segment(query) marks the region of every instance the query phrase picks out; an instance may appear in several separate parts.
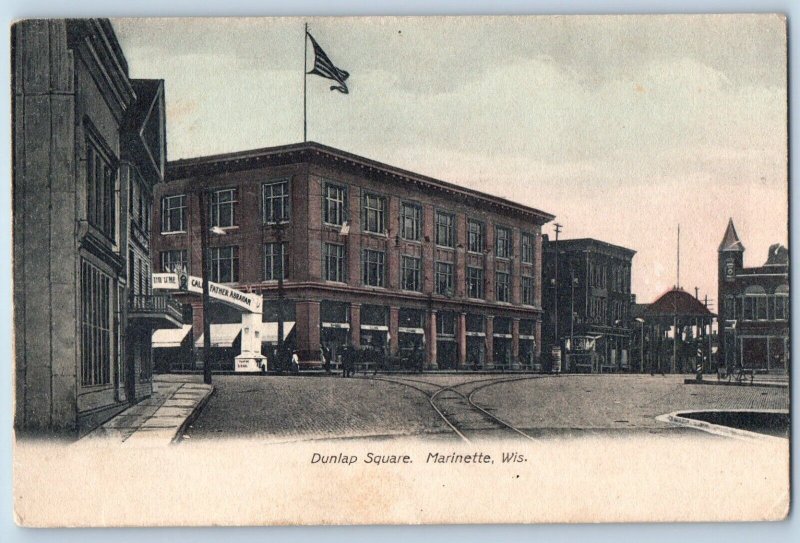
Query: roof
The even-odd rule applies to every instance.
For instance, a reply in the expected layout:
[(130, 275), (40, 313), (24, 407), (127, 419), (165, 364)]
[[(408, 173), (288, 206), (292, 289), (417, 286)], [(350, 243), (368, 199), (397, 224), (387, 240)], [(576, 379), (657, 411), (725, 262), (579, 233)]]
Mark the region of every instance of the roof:
[(724, 237), (718, 249), (719, 252), (743, 252), (745, 249), (736, 232), (732, 219), (730, 218)]
[(707, 309), (705, 305), (696, 298), (684, 290), (673, 288), (662, 295), (645, 310), (643, 314), (644, 318), (662, 317), (666, 316), (695, 317), (714, 317), (715, 315)]
[(643, 316), (649, 308), (650, 304), (643, 304), (635, 303), (631, 305), (630, 312), (630, 317), (635, 319)]
[(576, 251), (593, 251), (610, 254), (620, 257), (631, 258), (636, 254), (635, 250), (624, 247), (593, 238), (558, 239), (558, 241), (550, 240), (548, 236), (544, 235), (543, 237), (546, 241), (544, 250), (551, 250), (556, 244), (561, 251), (569, 250)]
[(487, 194), (455, 184), (402, 169), (315, 142), (301, 143), (171, 161), (167, 165), (167, 180), (171, 181), (203, 175), (212, 175), (226, 172), (246, 170), (271, 165), (293, 163), (304, 161), (326, 161), (355, 168), (367, 175), (379, 175), (402, 182), (409, 182), (421, 188), (440, 192), (449, 197), (463, 198), (504, 210), (519, 213), (534, 219), (541, 225), (556, 218), (552, 214), (499, 197)]

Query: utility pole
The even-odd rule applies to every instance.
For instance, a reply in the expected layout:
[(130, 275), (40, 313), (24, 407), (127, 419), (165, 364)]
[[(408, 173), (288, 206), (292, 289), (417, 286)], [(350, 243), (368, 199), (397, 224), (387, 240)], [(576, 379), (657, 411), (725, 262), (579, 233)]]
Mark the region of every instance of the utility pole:
[(208, 202), (208, 195), (206, 190), (201, 190), (198, 195), (199, 197), (199, 207), (201, 238), (201, 272), (203, 288), (202, 297), (203, 323), (203, 336), (204, 340), (203, 345), (203, 367), (204, 383), (208, 384), (212, 384), (212, 378), (210, 354), (211, 347), (209, 313), (210, 299), (209, 294), (208, 239), (208, 217), (209, 213)]
[(559, 235), (562, 229), (562, 225), (555, 223), (555, 263), (554, 286), (554, 314), (555, 318), (554, 327), (555, 342), (559, 359), (558, 360), (558, 367), (550, 368), (560, 371), (560, 366), (561, 346), (559, 332), (559, 323), (560, 317), (558, 300), (559, 296), (559, 280), (558, 273), (559, 247), (558, 243)]

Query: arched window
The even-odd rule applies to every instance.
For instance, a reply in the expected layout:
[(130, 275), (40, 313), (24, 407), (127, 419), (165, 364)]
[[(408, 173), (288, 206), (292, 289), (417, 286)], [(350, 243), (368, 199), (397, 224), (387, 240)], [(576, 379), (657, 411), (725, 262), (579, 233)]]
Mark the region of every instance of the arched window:
[(743, 320), (767, 320), (767, 296), (764, 288), (757, 285), (751, 285), (745, 289), (743, 301)]
[(774, 320), (787, 320), (789, 316), (789, 284), (779, 285), (775, 290), (774, 305)]

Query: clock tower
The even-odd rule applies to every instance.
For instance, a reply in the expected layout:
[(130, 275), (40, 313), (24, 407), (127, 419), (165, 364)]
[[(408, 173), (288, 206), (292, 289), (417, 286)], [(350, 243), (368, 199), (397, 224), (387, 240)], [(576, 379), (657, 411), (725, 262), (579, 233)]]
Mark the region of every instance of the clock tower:
[(718, 292), (717, 305), (718, 309), (719, 357), (718, 361), (726, 364), (728, 368), (732, 368), (735, 360), (735, 346), (732, 333), (725, 334), (724, 330), (734, 331), (742, 307), (736, 308), (736, 290), (737, 276), (743, 268), (743, 254), (745, 249), (738, 236), (731, 217), (728, 224), (722, 241), (718, 250)]

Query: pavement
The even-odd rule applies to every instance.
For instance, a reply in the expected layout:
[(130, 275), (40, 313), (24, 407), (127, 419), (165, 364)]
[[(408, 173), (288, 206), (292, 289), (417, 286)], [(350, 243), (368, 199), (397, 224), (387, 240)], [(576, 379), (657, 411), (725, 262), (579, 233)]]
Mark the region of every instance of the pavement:
[[(691, 409), (756, 409), (789, 410), (789, 389), (752, 386), (689, 386), (683, 383), (686, 375), (651, 376), (626, 374), (533, 376), (529, 379), (500, 382), (485, 386), (470, 383), (489, 377), (485, 375), (455, 374), (446, 375), (424, 374), (406, 377), (425, 382), (416, 386), (432, 392), (440, 386), (459, 385), (464, 393), (474, 392), (473, 400), (499, 417), (536, 437), (571, 437), (614, 434), (672, 435), (699, 432), (694, 429), (676, 426), (657, 419), (662, 414)], [(340, 377), (305, 379), (301, 376), (215, 376), (216, 392), (195, 421), (186, 428), (185, 434), (193, 443), (224, 438), (258, 438), (264, 444), (325, 439), (366, 439), (423, 436), (427, 439), (445, 439), (454, 437), (452, 431), (433, 411), (425, 394), (408, 386), (364, 377), (345, 379)]]
[(105, 442), (120, 442), (126, 445), (168, 445), (180, 439), (186, 427), (199, 413), (212, 395), (215, 387), (202, 383), (202, 376), (194, 375), (155, 375), (153, 379), (153, 392), (150, 397), (132, 406), (89, 433), (78, 442), (86, 444), (101, 440)]

